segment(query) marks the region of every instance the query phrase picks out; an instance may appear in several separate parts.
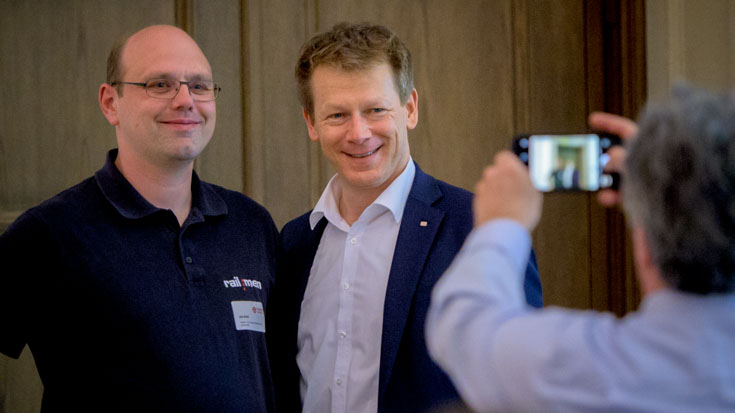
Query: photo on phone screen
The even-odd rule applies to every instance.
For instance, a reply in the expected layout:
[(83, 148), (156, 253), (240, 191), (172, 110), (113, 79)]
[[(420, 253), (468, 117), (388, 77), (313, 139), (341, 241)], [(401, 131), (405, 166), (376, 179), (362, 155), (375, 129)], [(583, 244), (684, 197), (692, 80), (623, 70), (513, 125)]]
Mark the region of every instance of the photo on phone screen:
[(593, 191), (612, 186), (612, 178), (608, 175), (603, 174), (602, 170), (608, 159), (606, 152), (614, 144), (620, 143), (615, 136), (591, 134), (544, 134), (522, 135), (518, 136), (514, 139), (513, 148), (523, 162), (528, 165), (533, 184), (538, 190), (546, 192), (555, 191)]

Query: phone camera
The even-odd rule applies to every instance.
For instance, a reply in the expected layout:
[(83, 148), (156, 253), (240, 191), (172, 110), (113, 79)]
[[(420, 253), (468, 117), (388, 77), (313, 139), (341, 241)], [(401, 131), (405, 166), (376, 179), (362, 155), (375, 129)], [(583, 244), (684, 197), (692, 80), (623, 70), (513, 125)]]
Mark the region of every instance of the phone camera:
[(614, 181), (612, 176), (608, 174), (604, 174), (600, 176), (600, 181), (599, 181), (601, 189), (613, 187)]

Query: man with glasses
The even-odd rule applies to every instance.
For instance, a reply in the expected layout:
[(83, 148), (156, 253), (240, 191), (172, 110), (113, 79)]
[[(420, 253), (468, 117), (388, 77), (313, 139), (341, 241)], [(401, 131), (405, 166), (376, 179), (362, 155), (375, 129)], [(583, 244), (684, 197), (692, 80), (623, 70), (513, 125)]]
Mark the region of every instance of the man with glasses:
[(17, 358), (27, 343), (33, 353), (44, 385), (43, 409), (187, 411), (272, 411), (274, 402), (265, 342), (264, 308), (274, 275), (277, 231), (267, 211), (243, 195), (200, 181), (193, 169), (194, 161), (212, 137), (216, 117), (215, 102), (220, 88), (213, 82), (210, 65), (195, 41), (179, 28), (155, 25), (137, 32), (114, 47), (108, 60), (107, 82), (99, 88), (99, 103), (104, 115), (116, 131), (118, 148), (110, 151), (105, 165), (92, 177), (24, 213), (0, 238), (0, 259), (5, 267), (0, 274), (0, 351)]

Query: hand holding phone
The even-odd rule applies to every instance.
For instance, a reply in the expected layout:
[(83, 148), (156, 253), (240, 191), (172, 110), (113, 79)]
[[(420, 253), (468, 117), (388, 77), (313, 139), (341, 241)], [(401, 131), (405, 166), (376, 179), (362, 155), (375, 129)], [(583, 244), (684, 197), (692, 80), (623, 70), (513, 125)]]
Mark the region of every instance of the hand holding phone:
[(515, 220), (531, 232), (540, 221), (543, 199), (541, 193), (534, 188), (526, 169), (516, 156), (508, 151), (502, 151), (495, 155), (493, 163), (485, 168), (481, 178), (475, 186), (475, 196), (473, 202), (473, 209), (475, 226), (479, 226), (488, 221), (502, 218)]
[(607, 151), (612, 147), (620, 144), (620, 137), (611, 134), (585, 133), (583, 134), (526, 134), (515, 136), (513, 143), (513, 150), (528, 167), (534, 187), (543, 192), (562, 191), (596, 191), (607, 188), (616, 188), (619, 179), (617, 174), (602, 172), (609, 158)]
[[(624, 140), (633, 139), (637, 133), (638, 128), (635, 122), (630, 119), (621, 116), (603, 112), (594, 112), (589, 115), (588, 122), (591, 128), (620, 136)], [(620, 146), (611, 149), (608, 153), (610, 159), (604, 170), (613, 171), (621, 171), (622, 169), (626, 153), (624, 147)], [(598, 202), (604, 206), (611, 207), (620, 204), (621, 200), (621, 195), (619, 191), (610, 189), (603, 189), (597, 193)]]

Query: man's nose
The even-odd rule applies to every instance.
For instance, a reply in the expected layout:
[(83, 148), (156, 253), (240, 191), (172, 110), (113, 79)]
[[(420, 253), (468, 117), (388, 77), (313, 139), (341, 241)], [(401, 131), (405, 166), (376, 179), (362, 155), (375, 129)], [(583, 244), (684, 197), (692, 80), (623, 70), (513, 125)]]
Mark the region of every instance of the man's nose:
[(360, 141), (370, 137), (371, 135), (370, 128), (368, 122), (361, 114), (357, 114), (352, 116), (349, 123), (349, 129), (347, 133), (348, 139), (352, 141)]
[[(177, 92), (177, 93), (172, 100), (172, 104), (176, 107), (192, 107), (194, 100), (192, 96), (191, 91), (188, 84), (181, 83)], [(187, 90), (183, 90), (185, 86)]]

